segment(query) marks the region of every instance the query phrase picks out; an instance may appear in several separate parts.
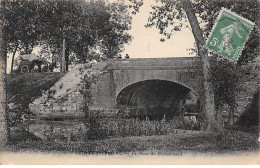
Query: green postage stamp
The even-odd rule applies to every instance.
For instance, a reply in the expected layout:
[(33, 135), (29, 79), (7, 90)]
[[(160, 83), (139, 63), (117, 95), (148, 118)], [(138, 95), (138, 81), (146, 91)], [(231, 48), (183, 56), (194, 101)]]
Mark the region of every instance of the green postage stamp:
[(237, 61), (239, 55), (241, 54), (243, 47), (247, 40), (249, 36), (251, 30), (253, 29), (254, 25), (252, 22), (224, 8), (223, 8), (220, 13), (211, 33), (206, 43), (206, 48), (207, 48), (219, 54), (232, 60), (233, 61)]

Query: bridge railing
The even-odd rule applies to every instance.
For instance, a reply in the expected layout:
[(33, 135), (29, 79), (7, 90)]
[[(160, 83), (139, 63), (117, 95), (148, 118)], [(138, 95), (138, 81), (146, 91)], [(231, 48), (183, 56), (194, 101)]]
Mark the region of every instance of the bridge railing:
[(143, 68), (156, 67), (160, 69), (160, 67), (164, 67), (166, 69), (172, 68), (174, 67), (196, 68), (196, 69), (201, 67), (201, 65), (200, 61), (198, 57), (176, 57), (172, 58), (135, 58), (131, 59), (113, 60), (111, 62), (114, 69), (125, 67), (141, 67)]

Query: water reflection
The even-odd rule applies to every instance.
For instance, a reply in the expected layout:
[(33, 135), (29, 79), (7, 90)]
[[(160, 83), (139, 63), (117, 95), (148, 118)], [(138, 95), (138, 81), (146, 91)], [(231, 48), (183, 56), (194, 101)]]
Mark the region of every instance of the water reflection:
[(59, 140), (70, 141), (72, 136), (76, 136), (79, 134), (83, 135), (85, 131), (86, 133), (86, 130), (83, 119), (79, 119), (75, 120), (74, 118), (74, 120), (54, 121), (43, 120), (31, 121), (25, 121), (18, 124), (17, 127), (22, 130), (32, 133), (43, 140), (51, 140), (51, 139), (55, 140)]

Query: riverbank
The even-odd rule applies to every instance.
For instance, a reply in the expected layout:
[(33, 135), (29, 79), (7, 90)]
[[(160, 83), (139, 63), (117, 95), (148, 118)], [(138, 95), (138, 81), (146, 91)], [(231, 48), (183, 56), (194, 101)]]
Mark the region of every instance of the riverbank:
[(8, 103), (14, 103), (14, 104), (18, 109), (18, 107), (22, 108), (27, 109), (30, 103), (36, 98), (42, 95), (42, 91), (44, 91), (48, 89), (56, 83), (64, 74), (63, 73), (55, 72), (57, 73), (52, 73), (48, 72), (50, 73), (33, 73), (15, 74), (11, 74), (7, 75), (7, 97)]
[(43, 141), (34, 137), (33, 134), (19, 134), (24, 137), (22, 140), (16, 132), (17, 136), (12, 138), (9, 144), (5, 147), (4, 151), (8, 152), (45, 152), (81, 154), (106, 154), (119, 155), (123, 154), (130, 155), (168, 155), (181, 156), (184, 154), (221, 155), (252, 153), (259, 152), (259, 141), (258, 143), (259, 134), (258, 129), (244, 129), (245, 131), (225, 129), (222, 133), (210, 133), (198, 131), (179, 131), (175, 133), (167, 135), (141, 136), (134, 136), (111, 138), (100, 140), (90, 140), (78, 142), (68, 142), (70, 143), (63, 142)]

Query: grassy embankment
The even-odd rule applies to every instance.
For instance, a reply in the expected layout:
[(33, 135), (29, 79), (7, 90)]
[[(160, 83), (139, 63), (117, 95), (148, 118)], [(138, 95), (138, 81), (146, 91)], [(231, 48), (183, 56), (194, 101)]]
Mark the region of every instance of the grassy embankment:
[(29, 104), (36, 98), (40, 96), (41, 96), (41, 90), (45, 91), (55, 84), (63, 75), (63, 73), (27, 73), (23, 74), (13, 74), (7, 75), (7, 100), (9, 100), (8, 104), (9, 103), (13, 103), (17, 105), (21, 105), (23, 109), (24, 108), (28, 108)]

